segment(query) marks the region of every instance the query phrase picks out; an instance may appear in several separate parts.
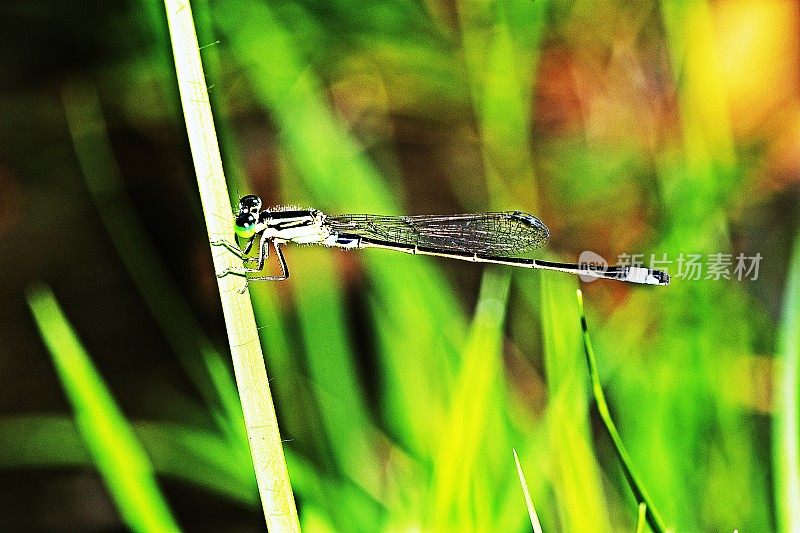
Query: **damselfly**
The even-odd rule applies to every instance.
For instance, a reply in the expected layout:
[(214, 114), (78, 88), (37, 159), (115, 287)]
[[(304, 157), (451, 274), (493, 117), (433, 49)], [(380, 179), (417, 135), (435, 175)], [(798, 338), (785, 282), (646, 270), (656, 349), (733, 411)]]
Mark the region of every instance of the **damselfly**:
[[(666, 272), (632, 265), (611, 266), (563, 263), (507, 256), (527, 253), (543, 246), (549, 238), (549, 231), (545, 224), (535, 216), (519, 211), (453, 215), (384, 216), (365, 214), (355, 214), (331, 216), (314, 209), (278, 208), (262, 210), (262, 200), (254, 194), (240, 199), (234, 227), (237, 238), (246, 241), (244, 248), (224, 240), (213, 241), (212, 245), (223, 246), (243, 260), (243, 267), (225, 269), (217, 276), (236, 275), (251, 280), (287, 280), (289, 273), (280, 245), (285, 243), (316, 244), (347, 249), (364, 248), (383, 248), (407, 253), (451, 258), (468, 261), (565, 272), (583, 276), (652, 285), (668, 285), (670, 278)], [(249, 273), (263, 272), (271, 244), (274, 248), (281, 267), (281, 274), (248, 277)], [(257, 256), (249, 256), (256, 242), (258, 246)]]

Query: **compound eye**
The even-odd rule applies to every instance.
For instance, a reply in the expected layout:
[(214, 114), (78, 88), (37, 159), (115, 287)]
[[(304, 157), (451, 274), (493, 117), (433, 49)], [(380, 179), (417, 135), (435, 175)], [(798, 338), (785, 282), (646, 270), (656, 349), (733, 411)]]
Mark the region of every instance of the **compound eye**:
[(261, 199), (256, 195), (248, 195), (240, 199), (239, 204), (239, 209), (240, 213), (256, 213), (260, 210), (262, 203)]
[(235, 219), (234, 229), (237, 236), (244, 239), (248, 239), (254, 235), (257, 220), (255, 215), (251, 213), (242, 213)]

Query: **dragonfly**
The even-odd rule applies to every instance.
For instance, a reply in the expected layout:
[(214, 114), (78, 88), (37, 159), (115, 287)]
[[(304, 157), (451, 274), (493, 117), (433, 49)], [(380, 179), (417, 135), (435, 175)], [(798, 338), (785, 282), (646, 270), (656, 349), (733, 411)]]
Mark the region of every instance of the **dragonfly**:
[[(215, 240), (210, 244), (224, 247), (242, 260), (242, 267), (229, 267), (216, 275), (221, 278), (230, 275), (245, 277), (246, 281), (279, 281), (289, 278), (289, 271), (281, 247), (284, 243), (315, 244), (346, 249), (379, 248), (414, 254), (449, 258), (473, 262), (563, 272), (587, 277), (650, 285), (668, 286), (670, 278), (667, 272), (633, 265), (609, 266), (585, 263), (575, 264), (512, 256), (528, 253), (545, 245), (551, 235), (547, 226), (535, 216), (519, 211), (496, 212), (472, 214), (392, 216), (365, 214), (326, 215), (319, 210), (290, 207), (262, 208), (262, 199), (256, 195), (247, 195), (240, 199), (234, 225), (237, 242), (244, 241), (243, 247), (226, 240)], [(270, 247), (274, 248), (281, 270), (280, 275), (262, 275), (270, 251)], [(257, 255), (250, 256), (257, 243)]]

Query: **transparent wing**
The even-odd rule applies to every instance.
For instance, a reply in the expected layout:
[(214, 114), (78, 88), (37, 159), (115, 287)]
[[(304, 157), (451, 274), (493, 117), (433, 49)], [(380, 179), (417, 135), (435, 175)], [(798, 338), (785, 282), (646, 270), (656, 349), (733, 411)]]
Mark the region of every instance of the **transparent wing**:
[(336, 233), (354, 235), (380, 241), (433, 248), (445, 251), (457, 251), (490, 254), (518, 254), (527, 252), (543, 246), (549, 238), (549, 230), (543, 222), (534, 216), (523, 212), (497, 212), (478, 214), (397, 216), (386, 216), (362, 214), (327, 216), (323, 223)]

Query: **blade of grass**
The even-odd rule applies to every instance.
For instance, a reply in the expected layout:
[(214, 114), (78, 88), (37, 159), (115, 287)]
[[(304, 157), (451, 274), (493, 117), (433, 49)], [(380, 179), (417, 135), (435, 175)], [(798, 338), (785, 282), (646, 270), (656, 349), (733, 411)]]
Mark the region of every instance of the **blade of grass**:
[(638, 508), (638, 514), (636, 528), (636, 533), (644, 533), (647, 521), (646, 517), (647, 505), (645, 502), (640, 502)]
[(638, 503), (643, 503), (647, 504), (646, 514), (649, 525), (656, 533), (663, 533), (665, 529), (663, 523), (633, 468), (631, 460), (613, 421), (602, 389), (595, 356), (589, 335), (583, 306), (582, 291), (578, 288), (577, 295), (584, 348), (592, 384), (592, 391), (603, 424), (611, 439), (616, 453), (621, 465), (626, 479)]
[[(231, 275), (218, 280), (235, 373), (244, 415), (255, 471), (268, 528), (274, 531), (299, 531), (299, 521), (286, 465), (273, 402), (249, 296), (238, 292), (242, 280)], [(229, 196), (224, 177), (190, 5), (187, 1), (165, 0), (178, 84), (210, 241), (233, 238), (230, 216)], [(213, 254), (215, 271), (219, 272), (233, 265), (233, 256), (222, 249), (214, 249)]]
[(381, 491), (381, 467), (374, 453), (377, 432), (371, 423), (370, 416), (366, 409), (367, 401), (358, 382), (359, 376), (355, 366), (353, 344), (346, 332), (353, 326), (346, 321), (347, 312), (342, 288), (335, 275), (335, 266), (329, 250), (318, 248), (303, 249), (306, 260), (296, 262), (297, 280), (294, 285), (299, 304), (298, 315), (301, 332), (305, 342), (311, 385), (321, 412), (329, 449), (340, 469), (367, 493), (379, 500)]
[(579, 322), (579, 311), (574, 299), (577, 281), (569, 276), (555, 274), (541, 276), (541, 309), (543, 349), (549, 393), (547, 417), (553, 466), (552, 481), (564, 531), (611, 531), (600, 474), (600, 469), (592, 453), (588, 420), (588, 391), (580, 377), (584, 370), (580, 334), (578, 330), (567, 326)]
[(543, 533), (541, 525), (532, 500), (518, 456), (517, 451), (513, 448), (513, 454), (518, 475), (525, 499), (526, 505), (534, 533)]
[(504, 447), (508, 439), (503, 412), (505, 403), (502, 365), (503, 327), (510, 284), (510, 273), (488, 268), (483, 277), (474, 319), (467, 342), (463, 350), (462, 367), (452, 387), (452, 398), (444, 425), (440, 432), (438, 453), (435, 457), (432, 504), (433, 520), (431, 529), (436, 531), (451, 530), (484, 530), (493, 526), (506, 530), (497, 520), (501, 505), (496, 505), (492, 497), (502, 494), (508, 470), (492, 465), (500, 457), (494, 454), (494, 447)]
[(180, 531), (157, 484), (151, 464), (131, 427), (93, 366), (50, 289), (40, 284), (29, 288), (27, 299), (41, 336), (51, 354), (58, 374), (75, 414), (75, 418), (83, 439), (115, 502), (124, 522), (135, 531)]
[[(259, 503), (257, 489), (252, 470), (247, 462), (242, 462), (238, 455), (230, 453), (230, 444), (216, 434), (173, 424), (142, 422), (133, 422), (132, 428), (151, 463), (155, 473), (195, 486), (242, 504), (255, 506)], [(42, 415), (23, 415), (0, 418), (0, 440), (3, 444), (3, 452), (0, 456), (0, 468), (75, 468), (91, 466), (92, 457), (83, 441), (75, 421), (64, 416)]]
[[(380, 363), (385, 385), (382, 399), (382, 410), (389, 426), (412, 452), (426, 458), (433, 457), (443, 421), (440, 416), (447, 408), (447, 396), (453, 381), (459, 356), (459, 348), (466, 330), (461, 306), (452, 293), (451, 285), (432, 263), (416, 261), (418, 257), (407, 256), (399, 257), (391, 252), (377, 251), (363, 256), (376, 292), (370, 297), (371, 314), (374, 318), (381, 355)], [(423, 410), (431, 414), (420, 420), (419, 413)], [(414, 344), (411, 350), (409, 345), (411, 339)]]
[(793, 254), (788, 269), (788, 279), (784, 294), (783, 313), (779, 343), (779, 356), (782, 362), (779, 373), (775, 381), (775, 413), (773, 419), (773, 428), (774, 434), (772, 455), (774, 463), (776, 520), (779, 531), (800, 531), (800, 447), (798, 443), (799, 427), (798, 397), (800, 390), (798, 383), (798, 374), (800, 370), (800, 232), (798, 232), (794, 244)]
[[(546, 1), (532, 2), (515, 0), (474, 3), (467, 1), (457, 3), (463, 46), (463, 55), (473, 103), (476, 110), (489, 198), (494, 207), (506, 208), (511, 204), (537, 213), (536, 181), (531, 154), (531, 146), (533, 85), (539, 56), (538, 49), (544, 28), (545, 14), (550, 3)], [(487, 201), (474, 197), (473, 190), (483, 190), (483, 184), (473, 187), (464, 187), (460, 175), (454, 193), (471, 195), (464, 200), (481, 210)]]
[(269, 374), (276, 377), (271, 381), (275, 395), (277, 404), (289, 406), (282, 414), (284, 438), (303, 438), (303, 449), (312, 449), (321, 454), (327, 449), (327, 444), (321, 430), (322, 424), (307, 373), (297, 361), (299, 349), (293, 342), (287, 317), (289, 313), (281, 287), (271, 283), (251, 284), (251, 293), (257, 322), (264, 325), (259, 327), (259, 334), (266, 351), (266, 362)]

